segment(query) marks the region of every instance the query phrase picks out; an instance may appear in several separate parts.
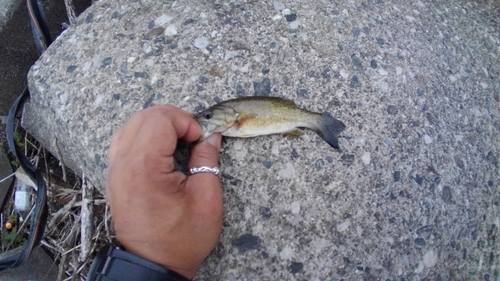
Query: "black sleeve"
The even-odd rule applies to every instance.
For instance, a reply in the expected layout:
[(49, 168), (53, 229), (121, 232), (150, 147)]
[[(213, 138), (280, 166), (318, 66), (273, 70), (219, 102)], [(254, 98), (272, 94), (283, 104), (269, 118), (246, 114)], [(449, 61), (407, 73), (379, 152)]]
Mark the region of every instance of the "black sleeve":
[(87, 277), (87, 281), (141, 281), (145, 280), (152, 281), (190, 281), (187, 278), (171, 270), (130, 253), (127, 252), (119, 247), (115, 247), (108, 245), (100, 250), (93, 262)]

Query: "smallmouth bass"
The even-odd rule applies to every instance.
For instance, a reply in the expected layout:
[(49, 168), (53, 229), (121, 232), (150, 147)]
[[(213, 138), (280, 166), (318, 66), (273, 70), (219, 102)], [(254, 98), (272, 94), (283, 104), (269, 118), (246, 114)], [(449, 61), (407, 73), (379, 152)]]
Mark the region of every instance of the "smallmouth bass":
[(244, 138), (279, 133), (296, 136), (302, 134), (301, 128), (308, 128), (314, 131), (329, 144), (336, 149), (340, 149), (337, 135), (344, 130), (346, 126), (342, 121), (324, 114), (312, 112), (296, 107), (293, 101), (288, 100), (276, 97), (266, 97), (256, 96), (254, 97), (245, 97), (224, 101), (213, 106), (195, 115), (195, 118), (201, 126), (203, 131), (200, 141), (205, 139), (215, 132), (220, 132), (223, 136), (234, 137), (240, 137)]

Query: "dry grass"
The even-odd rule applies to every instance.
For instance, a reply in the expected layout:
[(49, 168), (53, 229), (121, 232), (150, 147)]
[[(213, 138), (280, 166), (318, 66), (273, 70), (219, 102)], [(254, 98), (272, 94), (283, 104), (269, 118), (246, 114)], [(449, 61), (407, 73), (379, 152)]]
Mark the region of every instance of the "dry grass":
[[(24, 150), (39, 170), (44, 171), (44, 178), (46, 182), (48, 193), (48, 217), (45, 232), (40, 245), (50, 253), (59, 269), (58, 274), (58, 280), (86, 280), (86, 276), (97, 250), (114, 239), (114, 234), (108, 206), (106, 200), (91, 186), (86, 183), (84, 176), (77, 176), (59, 163), (57, 159), (48, 153), (24, 132)], [(23, 218), (24, 224), (17, 222), (19, 226), (17, 235), (26, 238), (29, 232), (30, 212), (18, 215)], [(4, 207), (3, 218), (11, 217), (14, 212), (11, 202)], [(1, 241), (3, 251), (9, 250), (9, 246), (16, 247)], [(82, 185), (87, 187), (85, 196), (82, 196)], [(22, 177), (22, 171), (18, 171), (16, 177)], [(4, 222), (2, 222), (2, 232), (6, 231)], [(31, 202), (35, 201), (34, 195)]]
[[(52, 253), (55, 262), (58, 263), (59, 269), (58, 280), (66, 280), (81, 279), (85, 280), (96, 250), (106, 243), (111, 242), (114, 237), (110, 228), (111, 223), (109, 212), (109, 208), (105, 200), (98, 194), (93, 194), (93, 200), (89, 200), (94, 216), (90, 215), (91, 220), (86, 220), (82, 219), (88, 211), (83, 207), (88, 205), (83, 203), (81, 184), (82, 180), (78, 178), (78, 182), (71, 188), (64, 187), (51, 183), (49, 195), (50, 201), (56, 201), (49, 204), (50, 208), (48, 222), (44, 237), (41, 243), (46, 249)], [(82, 235), (84, 228), (91, 232), (90, 236)], [(61, 202), (65, 203), (63, 206)]]

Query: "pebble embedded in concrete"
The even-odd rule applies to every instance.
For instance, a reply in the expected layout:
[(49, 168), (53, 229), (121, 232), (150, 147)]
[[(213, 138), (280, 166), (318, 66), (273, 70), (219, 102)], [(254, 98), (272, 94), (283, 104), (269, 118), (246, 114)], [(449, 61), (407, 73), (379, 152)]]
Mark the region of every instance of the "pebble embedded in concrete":
[(345, 69), (341, 69), (339, 73), (342, 78), (347, 80), (349, 76), (349, 74)]
[(292, 214), (299, 214), (300, 212), (300, 202), (295, 201), (290, 204), (290, 207)]
[(364, 152), (361, 157), (362, 162), (366, 165), (370, 164), (371, 160), (371, 156), (370, 152)]
[(284, 168), (280, 170), (279, 169), (278, 176), (285, 179), (289, 179), (295, 176), (295, 170), (293, 165), (289, 162), (285, 164), (285, 168)]
[(285, 9), (285, 5), (281, 2), (279, 2), (275, 1), (274, 3), (273, 1), (273, 6), (276, 11), (279, 12)]
[(165, 31), (165, 35), (169, 36), (173, 36), (177, 34), (177, 30), (175, 26), (171, 25), (167, 27)]
[(429, 250), (431, 251), (426, 252), (423, 258), (423, 262), (426, 268), (427, 267), (434, 267), (438, 261), (438, 257), (437, 252), (436, 254), (433, 250)]
[(294, 252), (293, 248), (288, 245), (286, 245), (282, 250), (280, 253), (280, 255), (281, 259), (286, 260), (290, 260), (294, 256)]
[(298, 29), (300, 25), (300, 21), (299, 20), (295, 20), (289, 23), (289, 27), (291, 31), (294, 31)]
[(157, 18), (156, 18), (154, 22), (156, 26), (163, 26), (170, 22), (172, 19), (173, 18), (165, 14), (162, 14), (162, 15)]
[(430, 136), (426, 134), (425, 136), (424, 134), (424, 140), (425, 144), (430, 144), (434, 141), (433, 140)]
[(206, 37), (198, 37), (200, 38), (196, 38), (194, 42), (194, 46), (199, 49), (203, 49), (207, 47), (208, 45), (208, 41)]
[(347, 220), (343, 222), (336, 227), (338, 228), (336, 228), (338, 232), (343, 232), (347, 230), (350, 225), (350, 221), (348, 220)]

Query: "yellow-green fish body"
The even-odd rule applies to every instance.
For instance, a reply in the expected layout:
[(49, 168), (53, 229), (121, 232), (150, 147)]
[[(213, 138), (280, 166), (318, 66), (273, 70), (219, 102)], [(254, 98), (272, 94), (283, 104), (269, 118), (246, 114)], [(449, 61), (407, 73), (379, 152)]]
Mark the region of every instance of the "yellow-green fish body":
[(279, 133), (292, 134), (297, 135), (299, 131), (298, 128), (308, 128), (314, 130), (334, 148), (339, 148), (337, 134), (345, 129), (345, 125), (340, 121), (327, 115), (312, 112), (299, 108), (291, 101), (276, 97), (245, 97), (222, 102), (213, 106), (208, 109), (196, 114), (195, 118), (200, 124), (203, 130), (202, 140), (206, 138), (211, 134), (215, 132), (220, 132), (223, 136), (236, 137), (251, 137)]

